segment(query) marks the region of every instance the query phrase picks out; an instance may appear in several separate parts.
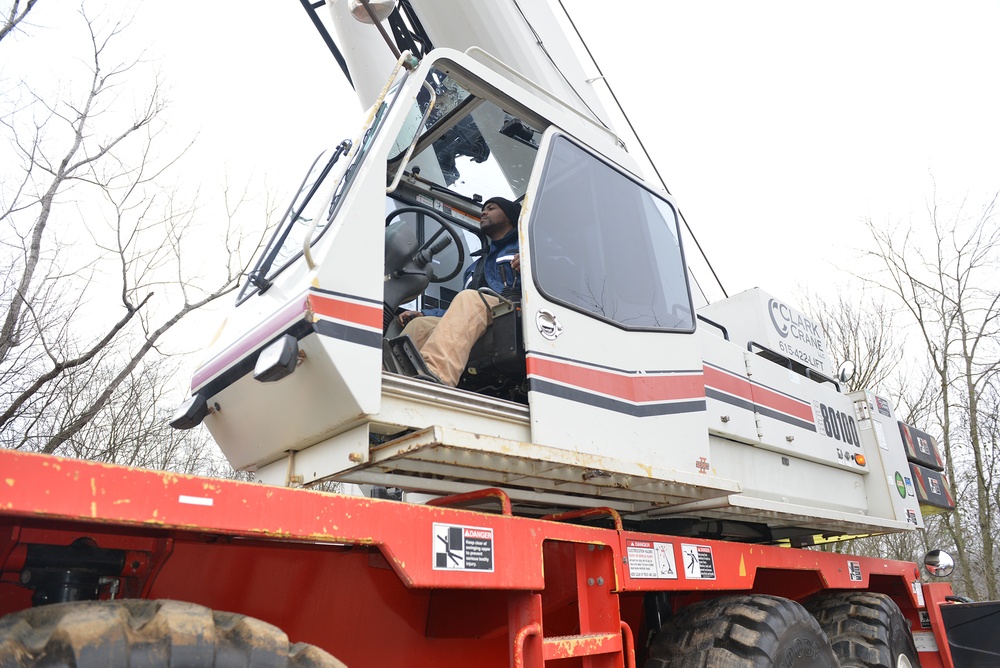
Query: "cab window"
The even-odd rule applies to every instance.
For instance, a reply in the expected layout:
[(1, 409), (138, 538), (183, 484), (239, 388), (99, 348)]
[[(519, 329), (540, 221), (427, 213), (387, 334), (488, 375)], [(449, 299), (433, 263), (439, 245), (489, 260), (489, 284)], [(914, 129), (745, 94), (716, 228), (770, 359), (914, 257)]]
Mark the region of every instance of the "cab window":
[(694, 316), (679, 236), (677, 215), (670, 203), (563, 136), (555, 136), (546, 162), (530, 228), (535, 285), (548, 299), (627, 329), (694, 331)]
[[(445, 192), (469, 202), (473, 209), (484, 199), (498, 195), (513, 200), (523, 196), (534, 164), (542, 129), (520, 116), (513, 109), (500, 107), (495, 101), (472, 94), (453, 76), (435, 68), (427, 77), (426, 84), (435, 91), (433, 108), (428, 112), (430, 97), (425, 89), (421, 90), (390, 152), (389, 175), (394, 175), (416, 133), (420, 133), (415, 150), (404, 168), (406, 176), (438, 192)], [(426, 111), (427, 121), (420, 126)]]

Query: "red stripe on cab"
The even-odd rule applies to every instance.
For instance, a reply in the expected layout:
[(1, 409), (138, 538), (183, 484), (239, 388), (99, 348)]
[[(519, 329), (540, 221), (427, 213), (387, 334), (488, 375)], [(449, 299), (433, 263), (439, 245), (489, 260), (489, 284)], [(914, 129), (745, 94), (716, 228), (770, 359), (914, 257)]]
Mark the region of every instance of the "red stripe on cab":
[(527, 359), (527, 372), (529, 376), (534, 376), (637, 403), (701, 398), (705, 396), (703, 377), (701, 373), (669, 374), (649, 374), (629, 372), (618, 372), (574, 365), (529, 355)]
[(728, 394), (739, 397), (748, 401), (753, 401), (751, 385), (748, 379), (739, 377), (718, 369), (708, 366), (704, 366), (705, 385)]
[(758, 385), (754, 385), (752, 390), (755, 403), (766, 407), (798, 418), (810, 423), (815, 422), (811, 405), (800, 401)]
[(354, 303), (316, 294), (311, 292), (308, 297), (309, 307), (315, 314), (378, 329), (382, 329), (382, 309), (376, 306)]

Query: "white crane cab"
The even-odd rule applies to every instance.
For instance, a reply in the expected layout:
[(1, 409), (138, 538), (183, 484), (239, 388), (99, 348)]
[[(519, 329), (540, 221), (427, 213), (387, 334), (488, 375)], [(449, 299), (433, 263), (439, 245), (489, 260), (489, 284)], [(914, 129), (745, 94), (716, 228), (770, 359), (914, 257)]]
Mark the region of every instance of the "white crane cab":
[[(418, 64), (405, 54), (371, 110), (358, 136), (317, 159), (269, 245), (264, 249), (192, 384), (192, 400), (178, 412), (175, 426), (205, 423), (234, 468), (254, 470), (260, 481), (282, 485), (312, 484), (324, 480), (391, 486), (438, 495), (498, 486), (530, 513), (600, 505), (639, 519), (727, 518), (759, 524), (778, 537), (806, 532), (894, 531), (912, 525), (890, 499), (879, 451), (845, 461), (846, 447), (865, 448), (859, 436), (839, 450), (816, 437), (818, 404), (854, 416), (855, 406), (824, 373), (803, 374), (803, 364), (731, 339), (727, 315), (753, 320), (740, 304), (718, 306), (700, 327), (691, 293), (676, 209), (670, 196), (644, 183), (616, 135), (479, 50), (435, 49)], [(483, 201), (497, 195), (520, 203), (520, 295), (498, 311), (496, 323), (475, 349), (457, 389), (413, 377), (420, 365), (415, 349), (400, 345), (394, 316), (402, 308), (445, 309), (463, 287), (462, 272), (486, 244), (477, 220)]]

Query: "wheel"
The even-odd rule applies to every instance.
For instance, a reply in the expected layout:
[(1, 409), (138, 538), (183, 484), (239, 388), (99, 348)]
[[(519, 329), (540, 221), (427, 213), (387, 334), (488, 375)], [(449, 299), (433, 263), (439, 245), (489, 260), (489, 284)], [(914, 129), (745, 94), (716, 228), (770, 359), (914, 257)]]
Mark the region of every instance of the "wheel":
[[(441, 226), (423, 245), (416, 249), (400, 246), (398, 250), (392, 246), (398, 246), (403, 238), (396, 237), (387, 231), (386, 246), (386, 266), (385, 271), (387, 275), (404, 268), (404, 264), (411, 272), (415, 268), (408, 263), (415, 261), (422, 252), (426, 260), (417, 266), (422, 267), (431, 282), (439, 283), (449, 281), (460, 273), (464, 265), (464, 247), (461, 236), (453, 225), (439, 213), (433, 209), (425, 206), (414, 205), (401, 207), (391, 212), (387, 217), (385, 223), (388, 229), (392, 220), (405, 213), (419, 213), (431, 218)], [(457, 261), (455, 267), (441, 276), (437, 276), (429, 262), (433, 255), (452, 243), (457, 247)], [(449, 240), (435, 246), (435, 242), (446, 232)], [(403, 251), (402, 257), (395, 257), (399, 250)]]
[(806, 603), (807, 608), (816, 618), (828, 636), (843, 668), (917, 668), (920, 664), (909, 625), (894, 601), (888, 595), (866, 592), (843, 592), (819, 596)]
[(682, 609), (664, 624), (651, 645), (645, 668), (761, 668), (765, 667), (798, 668), (836, 668), (839, 664), (829, 641), (814, 618), (798, 603), (784, 598), (762, 595), (726, 596), (698, 603)]
[(302, 643), (290, 645), (286, 634), (276, 627), (259, 620), (237, 614), (213, 611), (202, 606), (177, 601), (124, 599), (113, 601), (91, 601), (56, 604), (28, 609), (0, 618), (0, 667), (57, 666), (71, 668), (179, 667), (246, 666), (304, 668), (345, 668), (342, 663), (320, 648)]

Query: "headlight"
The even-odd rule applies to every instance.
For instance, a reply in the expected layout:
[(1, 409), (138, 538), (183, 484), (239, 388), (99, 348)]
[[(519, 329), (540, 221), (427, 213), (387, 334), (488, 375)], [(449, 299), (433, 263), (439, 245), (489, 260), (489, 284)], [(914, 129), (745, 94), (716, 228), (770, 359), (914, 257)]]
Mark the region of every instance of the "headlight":
[(170, 422), (171, 427), (183, 430), (190, 429), (200, 424), (205, 417), (209, 412), (206, 397), (199, 393), (190, 397), (184, 402), (180, 406), (175, 412)]
[(255, 379), (261, 382), (273, 382), (281, 379), (291, 374), (295, 369), (298, 358), (298, 343), (296, 338), (290, 334), (286, 334), (279, 339), (266, 346), (260, 353), (253, 374)]

